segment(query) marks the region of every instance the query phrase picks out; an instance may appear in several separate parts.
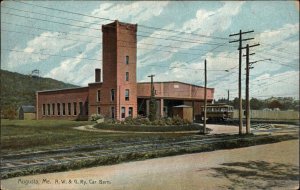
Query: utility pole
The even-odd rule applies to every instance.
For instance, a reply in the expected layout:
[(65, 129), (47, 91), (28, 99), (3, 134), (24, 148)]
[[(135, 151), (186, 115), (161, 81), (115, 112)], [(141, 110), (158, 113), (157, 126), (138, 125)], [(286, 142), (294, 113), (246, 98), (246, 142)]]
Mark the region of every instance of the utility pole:
[(246, 134), (249, 134), (250, 132), (250, 109), (249, 92), (249, 44), (247, 44), (246, 49)]
[(227, 100), (228, 106), (230, 102), (229, 99), (229, 89), (226, 91), (228, 92), (227, 96)]
[(206, 134), (206, 125), (207, 109), (207, 63), (205, 58), (204, 67), (204, 74), (205, 78), (204, 97), (204, 119), (203, 123), (204, 121), (203, 125), (204, 129), (203, 130), (204, 134)]
[(151, 93), (150, 97), (149, 110), (149, 119), (152, 121), (156, 119), (156, 102), (154, 97), (155, 95), (154, 85), (153, 82), (153, 77), (156, 76), (152, 74), (152, 75), (147, 76), (151, 78)]
[[(250, 47), (254, 47), (260, 45), (258, 44), (257, 44), (249, 46), (249, 44), (247, 44), (246, 49), (246, 134), (249, 134), (250, 132), (250, 108), (249, 91), (249, 75), (250, 68), (249, 55), (250, 57), (249, 49)], [(241, 48), (244, 49), (244, 48), (245, 47)]]
[(242, 92), (241, 94), (242, 85), (241, 81), (242, 75), (242, 71), (241, 67), (242, 63), (242, 41), (246, 41), (254, 39), (255, 38), (252, 38), (242, 39), (242, 35), (245, 34), (254, 32), (253, 30), (251, 31), (242, 32), (242, 30), (240, 30), (239, 33), (234, 34), (230, 34), (229, 37), (234, 36), (239, 36), (239, 39), (237, 40), (230, 41), (229, 43), (239, 42), (239, 49), (238, 47), (239, 53), (239, 70), (238, 85), (239, 103), (239, 132), (240, 136), (242, 134), (243, 120), (242, 103)]

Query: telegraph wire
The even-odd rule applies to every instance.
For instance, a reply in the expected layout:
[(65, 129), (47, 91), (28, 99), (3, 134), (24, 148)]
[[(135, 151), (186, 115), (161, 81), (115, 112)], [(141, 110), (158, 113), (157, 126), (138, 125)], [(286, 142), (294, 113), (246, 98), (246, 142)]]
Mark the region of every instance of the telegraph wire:
[(90, 28), (88, 27), (75, 25), (67, 23), (63, 23), (55, 21), (52, 21), (44, 19), (29, 17), (23, 15), (19, 15), (11, 13), (9, 13), (1, 12), (4, 14), (11, 15), (19, 17), (32, 19), (34, 20), (38, 20), (42, 21), (55, 23), (59, 24), (73, 26), (73, 27), (86, 28), (84, 29), (88, 28), (93, 30), (97, 30), (98, 31), (102, 29), (93, 28)]
[(54, 39), (53, 38), (55, 39), (66, 40), (78, 42), (84, 42), (88, 43), (101, 44), (101, 43), (89, 41), (85, 41), (74, 39), (64, 38), (52, 36), (41, 35), (29, 33), (16, 31), (10, 30), (1, 29), (1, 31), (8, 32), (10, 32), (22, 34), (30, 35), (38, 37), (46, 38), (50, 38)]
[(50, 30), (50, 29), (38, 27), (29, 26), (25, 25), (12, 23), (3, 21), (0, 22), (3, 23), (12, 25), (24, 27), (34, 29), (42, 30), (47, 32), (48, 31), (56, 32), (61, 33), (63, 33), (67, 35), (73, 35), (87, 37), (98, 38), (102, 39), (101, 37), (95, 36), (85, 35), (74, 33), (69, 33), (65, 31)]
[[(102, 39), (101, 37), (95, 36), (91, 36), (78, 34), (70, 33), (68, 34), (68, 32), (62, 31), (51, 30), (49, 29), (39, 27), (35, 27), (19, 24), (10, 23), (10, 22), (1, 21), (1, 23), (9, 24), (13, 25), (20, 26), (33, 29), (32, 28), (45, 31), (50, 31), (54, 32), (63, 33), (67, 35), (75, 35), (86, 37), (86, 36), (96, 38)], [(178, 49), (185, 49), (194, 51), (199, 50), (203, 50), (201, 49), (189, 48), (174, 46), (166, 45), (162, 45), (147, 43), (138, 42), (138, 46), (140, 44), (147, 45), (163, 47), (173, 48)], [(134, 42), (121, 40), (117, 40), (120, 41), (132, 43), (136, 43)], [(89, 42), (87, 41), (81, 41), (84, 42)], [(17, 32), (17, 31), (11, 31), (13, 32)], [(221, 52), (225, 52), (223, 51), (218, 51)], [(88, 43), (92, 43), (94, 42), (90, 42)], [(18, 33), (22, 33), (20, 32), (18, 32)], [(76, 40), (79, 41), (81, 40)], [(37, 33), (36, 35), (38, 35)]]
[[(75, 25), (72, 24), (59, 22), (53, 21), (42, 19), (37, 18), (18, 15), (10, 13), (6, 13), (4, 12), (3, 14), (13, 15), (14, 16), (26, 18), (48, 22), (50, 22), (58, 24), (67, 25), (82, 28), (95, 30), (100, 31), (101, 29), (87, 27), (83, 26)], [(203, 42), (199, 43), (195, 41), (188, 41), (184, 40), (170, 39), (157, 37), (142, 35), (137, 34), (136, 36), (139, 36), (148, 38), (152, 38), (165, 40), (181, 42), (191, 43), (198, 44), (215, 45), (223, 44), (221, 45), (223, 46), (229, 46), (222, 43), (209, 43)], [(105, 26), (108, 27), (114, 27), (112, 26)]]
[[(100, 45), (103, 43), (97, 42), (86, 41), (71, 39), (67, 38), (63, 38), (59, 37), (49, 36), (42, 35), (38, 37), (47, 38), (66, 40), (78, 42), (78, 41), (88, 43), (100, 44)], [(158, 51), (173, 53), (181, 54), (194, 55), (198, 55), (199, 57), (199, 54), (194, 53), (190, 53), (175, 51), (177, 52), (173, 51), (163, 50), (159, 49), (155, 49), (145, 48), (139, 47), (139, 49), (153, 50)], [(37, 34), (33, 34), (29, 33), (15, 31), (9, 30), (1, 29), (1, 31), (8, 32), (12, 32), (20, 34), (24, 34), (28, 35), (37, 36)], [(121, 46), (119, 47), (136, 48), (138, 47)], [(231, 57), (225, 57), (225, 56), (222, 58), (235, 59)], [(119, 40), (117, 41), (122, 41), (120, 40)]]
[[(109, 21), (115, 21), (115, 20), (107, 18), (95, 16), (88, 15), (76, 12), (69, 11), (65, 10), (58, 9), (44, 6), (33, 4), (30, 3), (13, 0), (15, 2), (29, 5), (37, 7), (41, 7), (41, 8), (53, 10), (66, 13), (74, 14), (83, 16), (93, 18)], [(229, 38), (220, 37), (208, 35), (201, 34), (191, 33), (181, 31), (166, 29), (157, 27), (142, 25), (138, 25), (145, 28), (160, 30), (172, 32), (182, 33), (195, 35), (203, 37), (213, 38), (223, 40), (228, 40)]]
[[(102, 44), (101, 42), (97, 42), (87, 41), (72, 39), (59, 37), (51, 36), (41, 35), (38, 37), (47, 38), (58, 39), (62, 40), (66, 40), (78, 42), (78, 41), (81, 42), (89, 43), (100, 44), (100, 45)], [(171, 51), (158, 49), (154, 49), (139, 47), (139, 49), (153, 50), (158, 51), (173, 53), (182, 54), (192, 55), (196, 55), (199, 56), (199, 54), (194, 53), (190, 53), (175, 51)], [(25, 32), (21, 32), (10, 30), (1, 29), (1, 31), (8, 32), (14, 32), (14, 33), (30, 35), (34, 36), (38, 36), (38, 34), (27, 33)], [(223, 56), (223, 58), (234, 59), (236, 58), (226, 56), (228, 57)], [(138, 48), (136, 47), (120, 46), (121, 47), (134, 48)], [(129, 41), (119, 40), (118, 41), (128, 42)]]
[(19, 52), (21, 53), (32, 54), (45, 55), (52, 56), (65, 57), (79, 59), (86, 60), (101, 61), (103, 60), (88, 58), (81, 58), (69, 56), (62, 55), (50, 54), (42, 53), (28, 52), (20, 51), (11, 49), (1, 48), (1, 50), (10, 51)]
[[(88, 24), (97, 24), (98, 26), (98, 23), (88, 22), (79, 20), (73, 19), (62, 17), (55, 16), (47, 14), (35, 12), (33, 11), (29, 11), (18, 9), (5, 6), (1, 6), (4, 8), (15, 10), (21, 11), (24, 12), (37, 14), (41, 15), (48, 16), (61, 19), (74, 21)], [(139, 29), (139, 32), (154, 34), (152, 32), (140, 31)], [(191, 40), (190, 38), (185, 38), (179, 37), (180, 39), (184, 39)], [(170, 36), (172, 37), (176, 36), (175, 34), (174, 36)], [(91, 27), (86, 27), (89, 28)], [(92, 29), (94, 29), (93, 27)]]
[(56, 16), (42, 13), (31, 11), (24, 10), (10, 7), (8, 7), (5, 5), (6, 6), (2, 6), (2, 8), (11, 9), (11, 10), (15, 10), (28, 13), (32, 13), (45, 16), (50, 16), (50, 17), (62, 19), (67, 20), (79, 22), (87, 24), (97, 24), (99, 23), (95, 23), (83, 21), (69, 18)]

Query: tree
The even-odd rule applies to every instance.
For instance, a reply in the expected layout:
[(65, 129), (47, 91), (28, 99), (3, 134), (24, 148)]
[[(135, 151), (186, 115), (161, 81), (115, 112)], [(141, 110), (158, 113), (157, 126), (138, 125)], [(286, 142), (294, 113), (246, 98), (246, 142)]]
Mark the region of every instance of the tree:
[(263, 108), (264, 107), (263, 102), (264, 101), (259, 100), (256, 98), (252, 98), (250, 101), (250, 103), (251, 109), (255, 110), (259, 110)]
[(268, 104), (268, 108), (273, 109), (277, 108), (282, 109), (283, 107), (283, 105), (277, 100), (273, 100)]
[(154, 97), (155, 93), (154, 88), (154, 86), (151, 91), (151, 94), (149, 106), (150, 107), (149, 110), (149, 119), (150, 121), (154, 121), (156, 118), (156, 101)]
[(153, 81), (153, 79), (154, 75), (150, 75), (149, 77), (151, 77), (151, 90), (150, 103), (149, 107), (150, 105), (149, 112), (149, 119), (150, 121), (154, 121), (156, 118), (156, 107), (155, 92)]
[[(233, 109), (239, 109), (239, 98), (235, 97), (237, 98), (233, 98), (235, 99), (231, 102), (233, 103), (229, 103), (235, 108)], [(246, 100), (242, 99), (242, 108), (245, 109), (245, 101)]]
[(17, 113), (16, 108), (12, 106), (8, 106), (10, 107), (7, 107), (2, 110), (3, 118), (6, 119), (15, 119), (17, 115)]

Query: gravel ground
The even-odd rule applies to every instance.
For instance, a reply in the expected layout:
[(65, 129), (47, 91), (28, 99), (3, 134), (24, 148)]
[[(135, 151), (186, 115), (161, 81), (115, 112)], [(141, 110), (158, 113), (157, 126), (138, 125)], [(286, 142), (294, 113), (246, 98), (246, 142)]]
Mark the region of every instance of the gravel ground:
[[(278, 143), (235, 149), (209, 152), (160, 158), (126, 163), (109, 166), (103, 166), (73, 171), (13, 178), (1, 181), (1, 189), (22, 189), (26, 190), (35, 189), (43, 190), (50, 189), (85, 189), (96, 190), (103, 189), (108, 190), (112, 189), (151, 190), (161, 189), (168, 190), (174, 190), (224, 189), (298, 189), (299, 185), (299, 140), (291, 140)], [(66, 180), (66, 184), (62, 184), (61, 180)], [(25, 185), (26, 182), (31, 184)]]

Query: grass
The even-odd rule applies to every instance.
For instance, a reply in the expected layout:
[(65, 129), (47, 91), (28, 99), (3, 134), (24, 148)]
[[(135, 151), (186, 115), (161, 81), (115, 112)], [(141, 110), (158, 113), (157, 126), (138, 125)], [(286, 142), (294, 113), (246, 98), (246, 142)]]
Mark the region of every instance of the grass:
[(185, 134), (153, 134), (113, 133), (107, 133), (84, 131), (76, 130), (71, 127), (73, 127), (90, 124), (92, 122), (82, 121), (49, 120), (1, 120), (1, 143), (2, 153), (5, 154), (9, 153), (26, 152), (44, 150), (68, 147), (78, 145), (85, 145), (99, 143), (107, 143), (120, 142), (144, 140), (155, 139), (174, 138), (182, 136)]
[(131, 125), (113, 124), (115, 125), (109, 124), (101, 124), (103, 123), (95, 125), (95, 128), (108, 130), (123, 131), (129, 131), (148, 132), (165, 132), (184, 131), (192, 131), (199, 130), (203, 129), (203, 127), (199, 125), (192, 124), (188, 125), (184, 125), (178, 126), (179, 125), (173, 126), (149, 126), (143, 125), (139, 126), (135, 125)]

